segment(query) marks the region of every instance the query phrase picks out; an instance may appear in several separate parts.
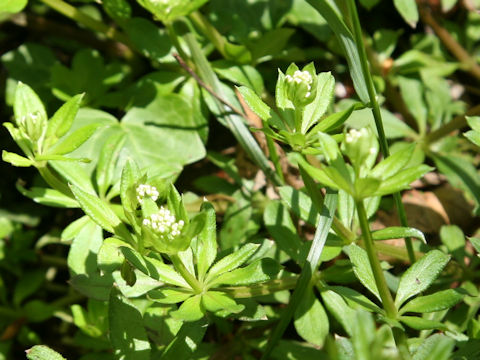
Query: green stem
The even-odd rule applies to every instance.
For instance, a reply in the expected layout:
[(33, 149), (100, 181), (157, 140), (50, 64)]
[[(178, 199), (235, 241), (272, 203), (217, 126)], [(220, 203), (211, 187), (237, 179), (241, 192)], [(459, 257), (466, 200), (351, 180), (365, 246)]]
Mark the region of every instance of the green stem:
[(362, 236), (364, 240), (365, 247), (376, 283), (382, 302), (384, 308), (388, 317), (395, 320), (397, 316), (397, 311), (391, 294), (389, 290), (378, 258), (374, 248), (374, 244), (369, 226), (366, 212), (364, 207), (363, 200), (360, 200), (355, 202), (358, 214), (360, 226), (362, 231)]
[(61, 0), (40, 0), (44, 3), (65, 16), (90, 29), (104, 34), (107, 38), (129, 45), (129, 40), (123, 33), (119, 32), (116, 28), (107, 26), (105, 23), (97, 20), (80, 11), (76, 8), (65, 2)]
[(175, 268), (182, 276), (195, 292), (199, 294), (203, 291), (203, 287), (202, 285), (196, 278), (192, 273), (190, 273), (183, 263), (179, 256), (175, 254), (176, 255), (170, 255), (170, 259)]
[[(375, 122), (380, 142), (380, 149), (385, 159), (389, 156), (389, 149), (383, 125), (383, 122), (374, 86), (367, 59), (365, 48), (363, 43), (362, 32), (355, 2), (355, 0), (348, 0), (348, 6), (351, 17), (354, 32), (355, 41), (363, 73), (365, 80), (370, 101), (370, 105)], [(405, 227), (408, 227), (406, 212), (402, 202), (400, 193), (395, 193), (393, 196), (399, 216), (401, 225)], [(411, 264), (415, 262), (415, 255), (411, 238), (405, 238), (405, 243)]]

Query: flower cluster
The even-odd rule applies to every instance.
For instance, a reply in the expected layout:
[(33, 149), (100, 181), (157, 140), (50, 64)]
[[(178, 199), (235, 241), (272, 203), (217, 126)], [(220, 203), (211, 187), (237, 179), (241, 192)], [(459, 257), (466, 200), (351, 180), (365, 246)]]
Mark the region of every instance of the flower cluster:
[(149, 227), (163, 239), (168, 239), (170, 240), (174, 237), (179, 236), (184, 225), (184, 221), (180, 219), (177, 223), (175, 216), (167, 209), (162, 206), (157, 213), (151, 215), (143, 220), (143, 225)]
[(307, 87), (307, 92), (306, 92), (304, 97), (309, 98), (311, 94), (313, 79), (311, 75), (308, 71), (304, 71), (296, 70), (293, 75), (294, 76), (288, 75), (286, 75), (285, 80), (290, 84), (295, 84), (299, 85), (302, 84)]
[(149, 197), (154, 201), (158, 200), (159, 194), (159, 193), (156, 187), (150, 185), (142, 184), (136, 188), (137, 199), (140, 204), (142, 204), (145, 197)]

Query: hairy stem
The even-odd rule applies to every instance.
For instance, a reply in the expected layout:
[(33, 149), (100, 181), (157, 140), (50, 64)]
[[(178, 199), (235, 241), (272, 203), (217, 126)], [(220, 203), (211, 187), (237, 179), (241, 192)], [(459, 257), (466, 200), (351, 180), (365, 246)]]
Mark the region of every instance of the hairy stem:
[(359, 221), (366, 250), (375, 280), (382, 302), (384, 308), (388, 317), (394, 320), (397, 316), (397, 311), (392, 296), (388, 287), (377, 255), (374, 246), (373, 240), (369, 226), (366, 212), (364, 207), (363, 200), (356, 201), (356, 208), (358, 213)]
[(176, 270), (181, 274), (184, 279), (196, 293), (200, 293), (204, 290), (202, 285), (196, 278), (192, 273), (190, 273), (183, 263), (179, 256), (175, 254), (176, 255), (170, 255), (170, 259)]
[[(362, 32), (356, 6), (355, 0), (348, 0), (348, 6), (351, 17), (352, 17), (353, 31), (363, 73), (367, 88), (370, 101), (370, 104), (379, 137), (381, 151), (385, 159), (389, 156), (389, 149), (383, 125), (383, 122), (371, 74), (369, 68), (365, 48), (363, 43)], [(402, 202), (400, 193), (395, 193), (393, 196), (399, 216), (401, 225), (405, 227), (408, 227), (406, 212)], [(415, 255), (411, 238), (405, 238), (405, 242), (410, 261), (415, 263)]]

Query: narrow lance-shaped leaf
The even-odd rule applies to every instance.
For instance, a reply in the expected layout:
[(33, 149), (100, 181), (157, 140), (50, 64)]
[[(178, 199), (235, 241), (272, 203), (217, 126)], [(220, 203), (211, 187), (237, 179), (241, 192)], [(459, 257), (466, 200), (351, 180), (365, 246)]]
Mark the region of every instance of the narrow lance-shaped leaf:
[(76, 95), (70, 99), (57, 110), (48, 123), (47, 134), (47, 138), (48, 138), (54, 135), (55, 137), (59, 138), (66, 134), (71, 127), (78, 111), (80, 107), (84, 94)]
[(53, 155), (60, 155), (67, 154), (73, 151), (79, 147), (92, 136), (95, 131), (102, 125), (98, 124), (91, 124), (82, 127), (74, 131), (68, 136), (63, 140), (48, 151), (48, 154)]
[(353, 269), (355, 274), (362, 284), (373, 294), (381, 301), (381, 298), (377, 288), (375, 280), (371, 266), (366, 251), (361, 248), (355, 244), (351, 244), (348, 248), (348, 255), (353, 265)]
[(463, 299), (464, 295), (459, 290), (455, 289), (448, 289), (446, 290), (440, 291), (430, 295), (422, 296), (413, 299), (403, 306), (400, 310), (401, 314), (408, 312), (426, 313), (439, 311), (450, 308), (458, 303)]
[(33, 165), (33, 161), (29, 159), (19, 155), (18, 154), (9, 152), (3, 149), (2, 154), (2, 160), (11, 164), (14, 166), (21, 167), (29, 167)]
[(409, 268), (401, 277), (395, 301), (397, 308), (405, 301), (411, 297), (427, 289), (438, 276), (448, 262), (450, 258), (449, 256), (438, 250), (432, 250), (426, 254)]
[(120, 152), (125, 142), (126, 138), (123, 133), (118, 133), (109, 137), (105, 143), (102, 149), (98, 162), (96, 170), (96, 177), (97, 183), (99, 190), (100, 195), (105, 195), (107, 189), (111, 184), (113, 178), (116, 162), (118, 158)]
[(55, 351), (48, 347), (44, 345), (36, 345), (26, 351), (26, 355), (28, 360), (66, 360), (65, 358)]
[(203, 202), (201, 209), (206, 215), (205, 225), (202, 230), (198, 235), (197, 240), (197, 252), (196, 250), (198, 278), (202, 280), (210, 267), (213, 263), (216, 257), (217, 253), (216, 226), (216, 216), (214, 207), (209, 202)]
[(426, 244), (426, 240), (424, 234), (419, 230), (414, 228), (406, 227), (390, 227), (372, 232), (372, 240), (384, 240), (404, 238), (409, 237), (413, 237), (421, 240)]
[(251, 89), (245, 86), (242, 86), (237, 88), (240, 93), (243, 97), (248, 106), (263, 120), (266, 121), (271, 118), (271, 110), (269, 106), (263, 102), (257, 94)]
[(226, 256), (213, 265), (207, 275), (206, 282), (208, 282), (213, 279), (217, 276), (234, 269), (240, 266), (252, 256), (254, 252), (258, 249), (259, 245), (250, 243), (245, 245), (238, 250), (229, 255)]
[(128, 235), (128, 231), (114, 212), (107, 204), (95, 195), (90, 194), (82, 190), (78, 187), (74, 185), (70, 185), (71, 190), (81, 207), (90, 218), (104, 229), (112, 233), (122, 236)]

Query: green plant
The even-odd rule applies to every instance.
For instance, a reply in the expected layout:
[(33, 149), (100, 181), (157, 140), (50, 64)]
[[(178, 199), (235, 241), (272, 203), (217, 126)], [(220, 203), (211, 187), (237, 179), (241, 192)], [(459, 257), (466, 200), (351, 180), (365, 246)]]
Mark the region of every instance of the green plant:
[[(18, 26), (23, 15), (30, 21), (41, 18), (41, 31), (65, 30), (68, 36), (14, 47), (0, 58), (7, 71), (4, 100), (13, 110), (12, 120), (3, 123), (13, 141), (2, 150), (2, 160), (19, 169), (16, 187), (21, 194), (41, 205), (61, 209), (38, 215), (22, 208), (0, 208), (0, 308), (2, 332), (0, 357), (26, 350), (28, 359), (202, 359), (206, 358), (285, 359), (458, 359), (479, 357), (478, 239), (473, 228), (438, 224), (433, 235), (407, 224), (414, 217), (401, 195), (426, 174), (439, 173), (476, 205), (473, 214), (478, 216), (479, 186), (474, 147), (461, 136), (445, 136), (468, 125), (472, 128), (464, 136), (479, 146), (477, 107), (466, 110), (478, 94), (454, 97), (451, 82), (470, 88), (461, 71), (477, 74), (476, 14), (450, 1), (441, 1), (444, 12), (455, 11), (467, 17), (465, 30), (446, 20), (442, 26), (424, 2), (397, 1), (387, 10), (382, 2), (345, 0), (294, 0), (290, 2), (202, 0), (198, 1), (108, 0), (73, 5), (61, 0), (15, 1), (0, 5), (6, 26)], [(361, 22), (367, 13), (396, 15), (395, 27), (387, 28), (383, 16), (363, 30)], [(436, 36), (420, 29), (405, 31), (403, 21), (413, 28), (421, 22), (431, 26)], [(395, 208), (394, 221), (382, 221), (381, 215)], [(1, 191), (6, 200), (14, 196), (2, 183)], [(446, 37), (443, 26), (455, 30), (455, 37)], [(355, 93), (340, 94), (351, 82)], [(49, 330), (41, 335), (38, 323)], [(50, 8), (67, 17), (54, 16)], [(71, 36), (80, 43), (66, 42)], [(384, 241), (402, 239), (393, 244)]]

